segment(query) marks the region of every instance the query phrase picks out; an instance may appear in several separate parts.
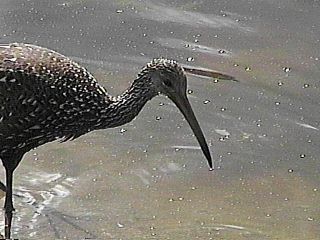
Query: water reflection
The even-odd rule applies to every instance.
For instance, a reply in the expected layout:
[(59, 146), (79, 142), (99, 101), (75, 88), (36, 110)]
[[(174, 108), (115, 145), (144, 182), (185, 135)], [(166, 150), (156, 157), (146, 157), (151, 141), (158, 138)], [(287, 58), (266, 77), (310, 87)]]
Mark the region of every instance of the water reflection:
[(15, 215), (14, 228), (14, 232), (18, 233), (25, 228), (29, 229), (28, 237), (32, 238), (36, 235), (38, 229), (34, 229), (46, 220), (50, 225), (52, 220), (51, 218), (53, 214), (58, 217), (58, 214), (63, 221), (63, 214), (54, 209), (57, 208), (62, 201), (70, 195), (70, 191), (75, 183), (76, 179), (71, 177), (64, 177), (59, 173), (49, 173), (37, 170), (33, 170), (22, 175), (19, 179), (20, 185), (15, 188), (16, 207), (24, 209), (24, 211), (18, 211)]
[(195, 28), (203, 27), (208, 28), (234, 28), (243, 31), (247, 32), (251, 32), (252, 30), (251, 28), (242, 26), (236, 21), (231, 19), (224, 16), (219, 16), (211, 14), (205, 14), (195, 11), (189, 11), (182, 8), (178, 9), (173, 6), (169, 6), (153, 1), (144, 1), (145, 6), (145, 10), (140, 12), (140, 17), (145, 18), (163, 23), (169, 22), (170, 23), (177, 23), (189, 26)]

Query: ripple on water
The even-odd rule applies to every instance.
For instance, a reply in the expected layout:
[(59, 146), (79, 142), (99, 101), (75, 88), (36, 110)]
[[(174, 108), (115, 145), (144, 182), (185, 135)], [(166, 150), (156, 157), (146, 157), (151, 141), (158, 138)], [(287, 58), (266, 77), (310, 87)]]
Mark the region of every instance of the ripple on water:
[(237, 239), (253, 239), (268, 240), (270, 239), (269, 236), (265, 235), (261, 232), (256, 230), (251, 229), (241, 226), (229, 224), (221, 224), (213, 226), (213, 228), (219, 236), (224, 236), (228, 237), (228, 238), (232, 236), (234, 237), (238, 236), (239, 238)]
[(154, 21), (165, 22), (169, 22), (182, 24), (194, 27), (222, 28), (229, 28), (236, 29), (242, 32), (251, 32), (254, 30), (251, 28), (242, 26), (240, 23), (230, 18), (212, 14), (205, 14), (200, 12), (192, 11), (188, 11), (172, 7), (172, 6), (169, 7), (163, 4), (157, 4), (151, 1), (146, 3), (148, 7), (148, 11), (141, 11), (140, 13), (143, 18), (150, 19)]
[[(19, 179), (19, 185), (16, 185), (14, 192), (14, 198), (17, 211), (16, 210), (14, 221), (13, 232), (16, 234), (24, 229), (28, 229), (29, 238), (36, 235), (36, 227), (41, 216), (46, 216), (46, 210), (56, 208), (64, 199), (70, 195), (70, 191), (75, 182), (75, 178), (61, 176), (63, 175), (59, 173), (50, 173), (33, 170), (23, 175)], [(0, 232), (4, 230), (2, 223), (0, 229)]]
[[(227, 57), (231, 57), (231, 52), (227, 52), (227, 51), (196, 43), (191, 42), (176, 38), (164, 38), (160, 37), (155, 40), (155, 41), (159, 43), (161, 45), (165, 47), (169, 47), (174, 49), (187, 50), (191, 52), (192, 54), (199, 53), (204, 53), (212, 55)], [(187, 62), (193, 62), (195, 59), (193, 57), (189, 57), (185, 60), (187, 60)]]

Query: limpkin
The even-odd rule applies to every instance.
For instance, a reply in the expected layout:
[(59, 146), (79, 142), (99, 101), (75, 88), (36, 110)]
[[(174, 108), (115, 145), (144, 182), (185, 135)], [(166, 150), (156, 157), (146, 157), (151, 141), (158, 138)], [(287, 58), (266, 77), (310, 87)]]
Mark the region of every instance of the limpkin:
[(144, 67), (128, 89), (120, 95), (115, 97), (110, 95), (106, 91), (87, 70), (68, 58), (54, 51), (34, 45), (18, 43), (0, 44), (0, 155), (6, 174), (6, 194), (4, 206), (5, 212), (5, 239), (10, 238), (13, 207), (12, 196), (13, 173), (25, 153), (34, 148), (57, 139), (64, 141), (75, 139), (84, 134), (94, 130), (117, 127), (129, 122), (135, 118), (146, 103), (154, 97), (160, 94), (164, 94), (174, 102), (184, 115), (191, 127), (211, 168), (212, 162), (209, 150), (206, 141), (186, 96), (187, 80), (183, 68), (173, 60), (155, 59)]

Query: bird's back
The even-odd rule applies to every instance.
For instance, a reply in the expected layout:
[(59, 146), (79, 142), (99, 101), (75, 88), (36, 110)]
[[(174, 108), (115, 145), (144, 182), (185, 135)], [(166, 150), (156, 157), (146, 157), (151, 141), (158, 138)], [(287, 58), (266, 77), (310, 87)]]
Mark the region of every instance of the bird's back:
[(27, 151), (41, 144), (60, 138), (68, 139), (77, 137), (88, 131), (90, 121), (96, 121), (101, 108), (105, 108), (108, 101), (109, 96), (104, 89), (97, 82), (89, 72), (68, 58), (58, 53), (47, 49), (32, 45), (14, 43), (0, 46), (0, 155), (10, 151), (22, 150)]

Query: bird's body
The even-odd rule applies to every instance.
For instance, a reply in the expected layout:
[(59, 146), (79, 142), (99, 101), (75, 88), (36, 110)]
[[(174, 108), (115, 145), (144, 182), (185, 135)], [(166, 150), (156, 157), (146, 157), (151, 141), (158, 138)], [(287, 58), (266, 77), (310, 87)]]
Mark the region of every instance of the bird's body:
[[(33, 148), (56, 139), (74, 139), (92, 130), (117, 126), (132, 119), (131, 116), (147, 101), (136, 101), (130, 106), (130, 102), (125, 101), (130, 98), (124, 94), (117, 97), (110, 96), (103, 87), (99, 85), (93, 76), (85, 69), (66, 57), (50, 50), (33, 45), (17, 44), (0, 46), (0, 144), (0, 156), (22, 151), (26, 152)], [(125, 114), (121, 111), (124, 105), (131, 114)], [(150, 100), (150, 96), (146, 96), (146, 100)]]
[(0, 157), (6, 170), (7, 189), (5, 205), (6, 221), (6, 238), (10, 237), (11, 220), (13, 208), (12, 199), (12, 182), (13, 172), (26, 152), (38, 146), (57, 139), (67, 140), (74, 139), (92, 130), (108, 128), (119, 126), (131, 121), (140, 111), (147, 101), (160, 93), (164, 94), (173, 100), (188, 120), (211, 167), (211, 159), (207, 144), (186, 97), (186, 78), (182, 69), (176, 62), (163, 59), (154, 60), (145, 67), (125, 92), (116, 97), (111, 96), (95, 79), (87, 70), (63, 55), (48, 49), (32, 45), (13, 43), (15, 44), (0, 45)]

